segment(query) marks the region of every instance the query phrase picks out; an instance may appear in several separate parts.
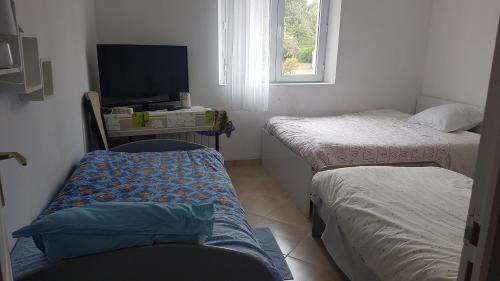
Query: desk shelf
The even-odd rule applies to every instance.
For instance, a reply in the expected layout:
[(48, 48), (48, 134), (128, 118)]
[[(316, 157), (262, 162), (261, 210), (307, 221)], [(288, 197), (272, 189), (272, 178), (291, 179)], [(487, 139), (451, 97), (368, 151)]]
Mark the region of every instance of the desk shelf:
[[(148, 112), (147, 120), (139, 127), (140, 122), (134, 121), (134, 114), (104, 114), (104, 119), (108, 138), (132, 137), (136, 136), (163, 135), (190, 133), (213, 131), (215, 126), (215, 111), (209, 108), (201, 107), (192, 107), (194, 108), (176, 111), (160, 112)], [(215, 140), (216, 149), (219, 149), (219, 134), (214, 134)]]

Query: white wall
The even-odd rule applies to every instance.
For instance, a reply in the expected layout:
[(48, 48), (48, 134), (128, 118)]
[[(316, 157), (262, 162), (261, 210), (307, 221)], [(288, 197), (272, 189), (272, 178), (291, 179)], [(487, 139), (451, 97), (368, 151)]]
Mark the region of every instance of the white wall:
[(45, 206), (56, 190), (58, 190), (72, 168), (82, 156), (85, 150), (82, 123), (81, 99), (83, 93), (89, 89), (88, 61), (87, 52), (90, 56), (91, 66), (95, 64), (95, 57), (92, 58), (95, 42), (94, 0), (16, 0), (18, 17), (19, 22), (26, 32), (38, 35), (41, 56), (52, 59), (53, 63), (55, 96), (46, 102), (21, 102), (15, 93), (0, 93), (0, 151), (19, 151), (28, 158), (28, 167), (21, 167), (14, 161), (1, 161), (0, 168), (7, 204), (5, 212), (7, 228), (10, 232), (31, 222)]
[(485, 105), (491, 70), (500, 6), (500, 0), (434, 0), (430, 28), (427, 54), (422, 91), (424, 94), (470, 104), (481, 106)]
[[(226, 159), (247, 159), (260, 157), (260, 131), (268, 117), (276, 115), (290, 115), (309, 116), (341, 113), (369, 108), (392, 107), (407, 111), (413, 110), (416, 95), (420, 93), (422, 72), (431, 4), (431, 0), (349, 0), (342, 3), (342, 12), (336, 85), (276, 85), (271, 87), (270, 112), (265, 114), (242, 112), (231, 112), (230, 116), (235, 122), (237, 130), (231, 139), (222, 141), (222, 149)], [(217, 0), (97, 0), (96, 5), (98, 39), (99, 43), (125, 43), (176, 44), (188, 46), (191, 89), (193, 104), (220, 107), (224, 105), (224, 89), (218, 85), (217, 34)]]

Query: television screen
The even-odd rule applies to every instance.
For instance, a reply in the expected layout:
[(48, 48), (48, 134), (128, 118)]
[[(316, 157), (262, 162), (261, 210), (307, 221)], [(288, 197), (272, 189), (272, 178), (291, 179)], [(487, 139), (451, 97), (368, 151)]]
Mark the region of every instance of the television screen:
[(154, 103), (179, 101), (179, 92), (189, 92), (187, 53), (187, 46), (137, 45), (116, 45), (100, 44), (97, 46), (102, 104), (106, 107), (136, 105), (142, 105)]

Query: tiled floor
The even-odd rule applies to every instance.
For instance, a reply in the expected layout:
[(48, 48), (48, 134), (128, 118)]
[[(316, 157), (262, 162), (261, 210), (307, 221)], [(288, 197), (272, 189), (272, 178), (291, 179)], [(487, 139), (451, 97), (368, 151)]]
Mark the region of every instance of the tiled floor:
[(277, 240), (296, 281), (339, 281), (348, 280), (337, 267), (324, 248), (320, 239), (311, 238), (311, 221), (302, 214), (276, 181), (265, 171), (261, 165), (254, 161), (240, 161), (227, 164), (227, 169), (247, 214), (250, 222), (254, 227), (270, 227)]

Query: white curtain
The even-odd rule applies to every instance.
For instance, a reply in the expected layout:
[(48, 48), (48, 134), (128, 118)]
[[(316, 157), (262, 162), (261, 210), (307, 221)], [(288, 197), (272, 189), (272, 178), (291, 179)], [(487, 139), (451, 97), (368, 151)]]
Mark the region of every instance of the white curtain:
[(230, 110), (244, 110), (256, 112), (268, 111), (269, 85), (269, 55), (270, 50), (269, 43), (270, 33), (269, 29), (270, 23), (270, 0), (226, 0), (227, 38), (227, 60), (226, 64), (227, 68), (227, 96)]

